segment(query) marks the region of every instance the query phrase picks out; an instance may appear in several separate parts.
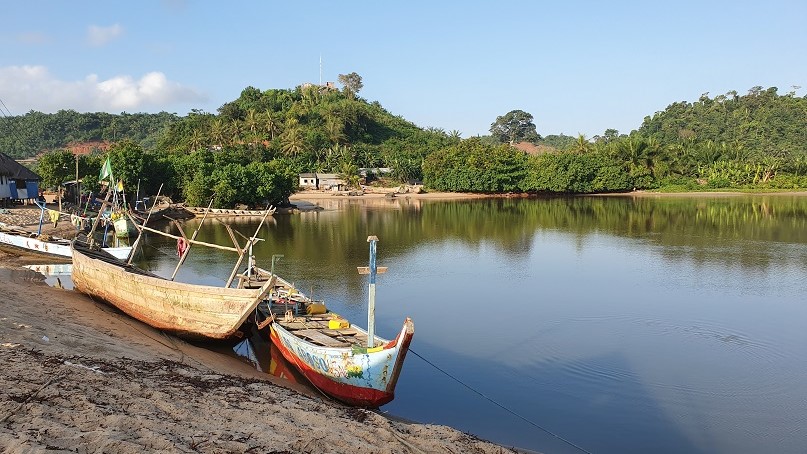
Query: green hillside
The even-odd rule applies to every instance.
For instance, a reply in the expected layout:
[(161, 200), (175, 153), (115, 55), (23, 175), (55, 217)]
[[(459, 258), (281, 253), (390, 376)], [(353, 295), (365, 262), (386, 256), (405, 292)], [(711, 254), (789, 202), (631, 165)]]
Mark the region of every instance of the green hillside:
[[(127, 185), (140, 181), (145, 192), (154, 194), (162, 183), (164, 193), (193, 204), (204, 204), (215, 193), (216, 205), (280, 203), (296, 188), (296, 175), (301, 172), (340, 173), (349, 184), (357, 184), (359, 168), (389, 167), (392, 181), (422, 180), (431, 190), (473, 192), (584, 193), (629, 191), (634, 189), (687, 190), (722, 189), (760, 190), (799, 189), (807, 187), (807, 98), (778, 94), (776, 88), (755, 87), (742, 97), (735, 92), (710, 98), (705, 94), (696, 102), (677, 102), (645, 119), (638, 129), (624, 135), (611, 128), (593, 138), (538, 134), (531, 114), (516, 109), (495, 119), (489, 136), (461, 139), (458, 132), (422, 128), (385, 110), (380, 104), (357, 97), (359, 84), (353, 89), (314, 85), (262, 91), (248, 86), (237, 99), (222, 105), (215, 114), (196, 110), (183, 117), (171, 114), (113, 114), (61, 111), (55, 114), (30, 113), (0, 122), (0, 150), (19, 158), (32, 156), (46, 150), (56, 150), (41, 158), (38, 169), (49, 185), (75, 177), (63, 170), (74, 157), (58, 150), (73, 142), (106, 140), (114, 144), (109, 154)], [(104, 158), (98, 154), (79, 158), (81, 175), (88, 175), (88, 189)], [(536, 146), (509, 146), (526, 140)]]

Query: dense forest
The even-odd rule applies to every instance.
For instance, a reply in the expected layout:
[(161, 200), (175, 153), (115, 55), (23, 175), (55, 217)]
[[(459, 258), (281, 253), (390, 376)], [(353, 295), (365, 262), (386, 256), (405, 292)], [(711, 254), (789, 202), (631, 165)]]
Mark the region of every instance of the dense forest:
[[(239, 98), (220, 107), (216, 114), (195, 110), (186, 115), (81, 113), (66, 110), (51, 114), (32, 112), (0, 121), (0, 150), (17, 158), (41, 155), (36, 169), (49, 186), (75, 178), (76, 160), (86, 189), (96, 189), (98, 171), (108, 155), (117, 175), (130, 189), (137, 184), (143, 193), (154, 194), (162, 184), (161, 193), (201, 206), (215, 193), (215, 205), (282, 203), (296, 188), (298, 172), (325, 172), (341, 174), (348, 183), (358, 185), (359, 168), (387, 168), (389, 184), (421, 179), (428, 190), (473, 192), (582, 193), (627, 191), (635, 189), (687, 190), (704, 189), (795, 189), (807, 187), (807, 97), (798, 97), (792, 92), (780, 96), (775, 88), (752, 87), (745, 96), (732, 92), (712, 98), (705, 94), (696, 102), (677, 102), (645, 119), (638, 129), (624, 135), (611, 128), (592, 138), (557, 135), (539, 136), (531, 114), (517, 109), (495, 119), (487, 136), (462, 139), (457, 131), (420, 127), (386, 111), (378, 102), (368, 102), (357, 95), (363, 86), (360, 75), (339, 75), (343, 88), (307, 84), (293, 89), (244, 89)], [(109, 142), (109, 151), (74, 157), (65, 147), (80, 142)]]

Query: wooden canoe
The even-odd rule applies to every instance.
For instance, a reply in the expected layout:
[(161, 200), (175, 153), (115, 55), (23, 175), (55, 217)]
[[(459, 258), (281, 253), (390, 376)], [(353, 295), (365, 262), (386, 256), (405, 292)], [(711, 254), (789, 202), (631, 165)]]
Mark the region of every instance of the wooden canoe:
[[(204, 207), (184, 207), (185, 210), (193, 214), (198, 216), (206, 214), (209, 217), (261, 217), (267, 214), (267, 210), (253, 210), (231, 209), (208, 208)], [(273, 215), (277, 208), (271, 207), (268, 214)]]
[[(270, 325), (270, 335), (273, 343), (280, 351), (284, 358), (295, 366), (299, 372), (317, 388), (329, 396), (348, 404), (363, 407), (376, 408), (393, 400), (395, 387), (414, 332), (414, 325), (411, 319), (407, 318), (398, 336), (390, 341), (375, 337), (380, 346), (369, 349), (362, 346), (358, 339), (363, 335), (366, 340), (367, 332), (357, 327), (335, 330), (328, 329), (328, 321), (307, 316), (302, 321), (294, 319), (289, 325), (302, 326), (306, 328), (293, 330), (287, 327), (286, 323), (277, 320)], [(327, 346), (337, 344), (341, 342), (345, 346)]]
[[(269, 336), (284, 358), (315, 387), (327, 395), (348, 404), (361, 407), (376, 408), (393, 400), (395, 387), (407, 352), (414, 333), (414, 325), (411, 319), (406, 319), (400, 332), (393, 340), (387, 340), (374, 335), (376, 348), (367, 348), (368, 331), (349, 324), (335, 313), (308, 314), (310, 306), (318, 303), (300, 292), (286, 280), (274, 275), (275, 283), (269, 292), (266, 299), (258, 308), (260, 315), (272, 320), (269, 325)], [(241, 275), (241, 286), (253, 287), (272, 278), (270, 272), (253, 266), (250, 276)], [(329, 323), (333, 320), (341, 321), (343, 326), (332, 328)]]
[(186, 338), (224, 340), (241, 336), (241, 327), (274, 284), (271, 279), (258, 288), (229, 288), (174, 282), (114, 259), (107, 254), (91, 250), (78, 241), (73, 241), (72, 246), (74, 288), (81, 292), (104, 300), (131, 316), (155, 328), (176, 334)]

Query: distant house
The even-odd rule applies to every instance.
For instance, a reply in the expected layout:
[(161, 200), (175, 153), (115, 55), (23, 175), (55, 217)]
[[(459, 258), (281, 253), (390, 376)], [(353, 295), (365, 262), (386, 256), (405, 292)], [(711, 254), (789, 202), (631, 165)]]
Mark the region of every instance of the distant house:
[(300, 173), (299, 176), (299, 187), (309, 189), (317, 189), (317, 177), (316, 173)]
[(18, 201), (28, 202), (38, 197), (39, 193), (39, 183), (42, 179), (37, 174), (17, 162), (9, 156), (0, 151), (0, 203), (7, 205), (13, 202)]
[(327, 174), (323, 173), (321, 174), (317, 174), (318, 185), (318, 189), (325, 190), (339, 191), (346, 189), (347, 185), (345, 181), (336, 174)]
[(299, 186), (303, 188), (325, 190), (337, 191), (346, 189), (347, 183), (336, 174), (320, 173), (301, 173), (299, 176)]

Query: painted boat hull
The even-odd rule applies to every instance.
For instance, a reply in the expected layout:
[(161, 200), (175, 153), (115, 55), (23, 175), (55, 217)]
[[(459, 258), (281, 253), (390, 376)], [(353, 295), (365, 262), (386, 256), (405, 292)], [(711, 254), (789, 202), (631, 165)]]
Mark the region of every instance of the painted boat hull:
[[(70, 246), (70, 240), (59, 238), (55, 238), (49, 241), (40, 240), (26, 235), (0, 231), (0, 243), (11, 247), (22, 252), (34, 253), (51, 257), (58, 260), (68, 261), (72, 261), (72, 254)], [(102, 249), (120, 260), (127, 259), (132, 248), (130, 247), (111, 247)]]
[[(411, 319), (407, 318), (399, 335), (393, 341), (386, 341), (379, 347), (372, 349), (344, 348), (335, 348), (316, 345), (296, 336), (277, 323), (270, 324), (270, 337), (285, 359), (294, 365), (303, 376), (324, 393), (342, 402), (361, 407), (376, 408), (393, 400), (395, 386), (414, 332), (414, 325)], [(355, 326), (357, 330), (367, 333)]]
[(257, 289), (236, 289), (174, 282), (146, 272), (74, 243), (72, 248), (74, 289), (91, 296), (103, 299), (132, 317), (158, 329), (173, 333), (186, 338), (223, 340), (241, 336), (239, 329), (255, 309), (273, 284), (269, 282)]

